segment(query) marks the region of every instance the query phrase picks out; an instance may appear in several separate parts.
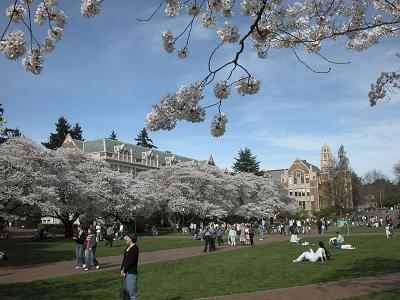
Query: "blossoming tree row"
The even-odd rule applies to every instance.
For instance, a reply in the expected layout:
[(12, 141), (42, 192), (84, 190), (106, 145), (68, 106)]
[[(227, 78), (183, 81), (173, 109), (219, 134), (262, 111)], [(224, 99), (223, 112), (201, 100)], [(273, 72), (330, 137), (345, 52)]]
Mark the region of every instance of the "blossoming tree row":
[(166, 216), (179, 212), (202, 218), (224, 218), (230, 215), (241, 216), (247, 218), (258, 218), (270, 216), (277, 212), (296, 210), (296, 200), (287, 197), (287, 193), (278, 181), (244, 173), (232, 175), (216, 167), (194, 163), (182, 163), (140, 173), (136, 178), (129, 174), (111, 170), (106, 163), (80, 151), (67, 149), (49, 150), (24, 137), (11, 139), (0, 146), (0, 212), (10, 214), (20, 207), (38, 207), (42, 214), (60, 219), (66, 228), (66, 236), (72, 236), (72, 225), (81, 214), (88, 213), (95, 216), (113, 216), (126, 225), (132, 225), (137, 215), (150, 216), (157, 212)]

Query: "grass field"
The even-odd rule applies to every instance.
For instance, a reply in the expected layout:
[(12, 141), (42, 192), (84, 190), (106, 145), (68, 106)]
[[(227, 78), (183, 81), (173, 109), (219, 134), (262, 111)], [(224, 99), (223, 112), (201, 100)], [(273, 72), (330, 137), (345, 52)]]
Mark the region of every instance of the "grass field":
[[(68, 260), (73, 260), (75, 257), (75, 242), (71, 240), (47, 241), (37, 241), (27, 240), (9, 239), (0, 241), (0, 251), (12, 254), (9, 259), (1, 266), (15, 266), (37, 264)], [(177, 237), (143, 237), (139, 239), (141, 252), (146, 252), (169, 249), (197, 246), (201, 245), (201, 241), (192, 240), (190, 237), (183, 238)], [(113, 248), (105, 247), (105, 242), (99, 242), (95, 255), (98, 257), (121, 255), (126, 247), (125, 241), (114, 241)]]
[[(397, 250), (400, 246), (400, 238), (387, 239), (382, 236), (370, 236), (366, 237), (350, 237), (347, 241), (355, 244), (357, 249), (352, 251), (338, 250), (332, 250), (332, 260), (325, 264), (308, 262), (292, 263), (292, 260), (310, 247), (291, 245), (287, 242), (280, 242), (252, 247), (244, 247), (238, 250), (211, 254), (165, 262), (147, 264), (139, 266), (139, 277), (138, 286), (140, 299), (159, 299), (174, 300), (193, 299), (203, 297), (234, 293), (238, 293), (332, 281), (397, 272), (400, 270), (400, 258)], [(120, 281), (118, 269), (99, 272), (97, 271), (80, 275), (37, 281), (25, 284), (0, 285), (0, 295), (7, 295), (1, 299), (26, 299), (26, 294), (31, 299), (118, 299), (118, 292)], [(317, 243), (319, 238), (308, 239), (313, 243)]]

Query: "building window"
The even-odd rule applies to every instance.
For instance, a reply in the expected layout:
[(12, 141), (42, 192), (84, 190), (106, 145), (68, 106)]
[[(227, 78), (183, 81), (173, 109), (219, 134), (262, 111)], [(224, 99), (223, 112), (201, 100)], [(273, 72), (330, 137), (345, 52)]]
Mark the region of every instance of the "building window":
[(308, 183), (309, 183), (309, 175), (305, 175), (305, 182)]
[(307, 196), (310, 196), (310, 189), (308, 187), (307, 192)]
[(293, 178), (290, 176), (289, 175), (288, 182), (289, 184), (293, 184)]
[(297, 202), (299, 203), (299, 208), (304, 210), (306, 207), (305, 201), (301, 201)]
[(298, 192), (297, 188), (294, 192), (294, 196), (297, 197), (298, 196)]
[(289, 191), (289, 196), (293, 196), (293, 190), (291, 188)]
[(297, 184), (297, 176), (294, 176), (294, 184)]

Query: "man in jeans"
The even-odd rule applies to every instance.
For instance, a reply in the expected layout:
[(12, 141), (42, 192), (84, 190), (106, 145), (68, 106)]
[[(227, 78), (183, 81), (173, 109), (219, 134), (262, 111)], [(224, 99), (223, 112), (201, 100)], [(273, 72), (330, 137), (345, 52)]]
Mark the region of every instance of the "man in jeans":
[(114, 233), (113, 235), (114, 231), (114, 230), (113, 226), (108, 226), (106, 232), (107, 236), (107, 240), (105, 246), (110, 245), (111, 248), (113, 244)]
[(78, 230), (74, 238), (74, 239), (76, 242), (76, 268), (82, 268), (83, 264), (83, 258), (84, 244), (86, 237), (85, 233), (81, 226), (79, 224), (78, 229)]

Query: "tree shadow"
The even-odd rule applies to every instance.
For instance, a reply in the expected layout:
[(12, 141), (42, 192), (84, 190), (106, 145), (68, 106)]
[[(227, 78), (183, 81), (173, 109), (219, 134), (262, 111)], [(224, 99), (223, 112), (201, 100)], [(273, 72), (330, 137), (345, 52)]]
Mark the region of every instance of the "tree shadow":
[[(333, 271), (327, 275), (319, 278), (321, 282), (337, 281), (346, 279), (363, 277), (384, 275), (386, 274), (399, 272), (400, 268), (400, 259), (392, 259), (377, 257), (374, 258), (368, 258), (360, 260), (355, 261), (354, 263), (350, 263), (344, 267), (337, 269)], [(340, 283), (343, 286), (351, 285), (353, 283), (344, 281)]]

